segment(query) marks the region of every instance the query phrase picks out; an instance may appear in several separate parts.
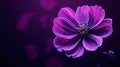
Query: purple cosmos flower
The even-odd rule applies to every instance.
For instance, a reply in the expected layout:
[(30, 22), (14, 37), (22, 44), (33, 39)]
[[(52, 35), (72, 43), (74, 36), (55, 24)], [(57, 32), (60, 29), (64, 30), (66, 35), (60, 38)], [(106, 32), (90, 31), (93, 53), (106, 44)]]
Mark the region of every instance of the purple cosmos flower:
[(79, 7), (78, 6), (76, 13), (70, 8), (68, 7), (63, 8), (59, 11), (58, 16), (58, 17), (54, 19), (53, 31), (56, 36), (56, 38), (54, 40), (54, 45), (57, 49), (57, 50), (61, 52), (63, 49), (67, 57), (73, 56), (71, 57), (76, 58), (82, 56), (84, 53), (85, 48), (88, 51), (94, 51), (99, 47), (101, 46), (103, 41), (102, 40), (107, 37), (112, 34), (113, 29), (112, 28), (112, 19), (109, 18), (105, 19), (104, 20), (105, 14), (105, 12), (103, 8), (99, 6), (95, 5), (96, 6), (91, 6), (86, 5)]

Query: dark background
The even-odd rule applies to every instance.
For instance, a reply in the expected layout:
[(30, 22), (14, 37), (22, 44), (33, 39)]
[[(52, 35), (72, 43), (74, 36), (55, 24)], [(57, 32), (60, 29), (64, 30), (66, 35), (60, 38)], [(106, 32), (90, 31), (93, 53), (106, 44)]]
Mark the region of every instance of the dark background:
[[(1, 36), (0, 53), (0, 67), (45, 67), (46, 63), (49, 58), (54, 56), (61, 60), (62, 60), (63, 66), (63, 67), (99, 67), (99, 63), (100, 65), (100, 67), (120, 67), (120, 1), (118, 0), (56, 0), (56, 4), (53, 10), (46, 10), (42, 7), (40, 5), (39, 0), (3, 0), (1, 1), (0, 2), (1, 8), (0, 12), (1, 18), (0, 24), (1, 30)], [(46, 24), (46, 28), (44, 29), (42, 29), (40, 25), (42, 22), (39, 21), (40, 17), (41, 16), (45, 14), (49, 15), (54, 18), (55, 17), (57, 17), (57, 12), (58, 12), (60, 8), (68, 6), (69, 7), (70, 7), (76, 11), (76, 8), (79, 6), (86, 5), (98, 5), (102, 6), (105, 10), (106, 14), (105, 18), (112, 18), (113, 20), (113, 30), (114, 30), (112, 35), (105, 39), (104, 40), (103, 45), (96, 51), (92, 52), (88, 52), (86, 51), (84, 55), (82, 57), (74, 59), (66, 57), (63, 52), (61, 53), (57, 52), (55, 48), (51, 52), (48, 56), (44, 52), (44, 51), (46, 44), (46, 39), (51, 36), (54, 37), (55, 37), (52, 32), (51, 27), (52, 29), (52, 19), (51, 21), (47, 20), (48, 24)], [(25, 13), (32, 12), (32, 11), (38, 13), (30, 19), (28, 28), (24, 30), (18, 30), (16, 27), (19, 17), (20, 19), (21, 14)], [(27, 57), (26, 55), (25, 48), (24, 48), (26, 44), (31, 43), (35, 44), (36, 47), (38, 47), (37, 49), (40, 53), (39, 57), (35, 60), (31, 62)], [(115, 54), (114, 58), (110, 58), (109, 55), (105, 55), (101, 53), (109, 50), (113, 50), (115, 53)]]

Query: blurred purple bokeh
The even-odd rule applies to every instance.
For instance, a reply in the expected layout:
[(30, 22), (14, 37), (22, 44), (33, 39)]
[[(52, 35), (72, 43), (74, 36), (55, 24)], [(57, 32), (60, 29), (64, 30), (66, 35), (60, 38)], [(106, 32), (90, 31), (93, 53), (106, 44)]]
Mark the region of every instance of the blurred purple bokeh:
[(48, 59), (46, 63), (46, 66), (44, 67), (63, 67), (63, 63), (62, 60), (55, 57), (52, 57)]
[(35, 14), (35, 12), (27, 12), (29, 13), (22, 14), (20, 17), (16, 26), (18, 27), (15, 27), (19, 30), (23, 30), (27, 28), (30, 20)]
[(27, 44), (25, 47), (26, 54), (29, 60), (33, 61), (36, 60), (39, 55), (39, 51), (37, 50), (35, 45), (33, 44)]
[(40, 0), (40, 6), (44, 9), (49, 11), (50, 10), (54, 9), (56, 5), (56, 0)]

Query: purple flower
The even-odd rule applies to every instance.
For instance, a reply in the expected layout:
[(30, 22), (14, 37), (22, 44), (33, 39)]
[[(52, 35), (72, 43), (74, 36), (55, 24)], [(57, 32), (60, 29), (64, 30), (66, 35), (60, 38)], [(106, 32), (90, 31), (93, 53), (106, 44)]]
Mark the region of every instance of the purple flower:
[(61, 52), (63, 49), (65, 53), (67, 57), (73, 56), (71, 57), (76, 58), (82, 56), (84, 54), (84, 50), (90, 51), (94, 51), (99, 47), (101, 46), (103, 41), (102, 40), (107, 37), (112, 34), (113, 29), (112, 28), (112, 19), (109, 18), (105, 19), (104, 20), (105, 14), (105, 12), (103, 8), (99, 6), (95, 5), (96, 6), (91, 6), (85, 5), (81, 7), (80, 6), (78, 7), (76, 13), (71, 9), (72, 8), (67, 7), (60, 9), (59, 14), (58, 12), (58, 17), (54, 19), (53, 31), (56, 36), (56, 38), (54, 40), (54, 45), (57, 49), (57, 50)]

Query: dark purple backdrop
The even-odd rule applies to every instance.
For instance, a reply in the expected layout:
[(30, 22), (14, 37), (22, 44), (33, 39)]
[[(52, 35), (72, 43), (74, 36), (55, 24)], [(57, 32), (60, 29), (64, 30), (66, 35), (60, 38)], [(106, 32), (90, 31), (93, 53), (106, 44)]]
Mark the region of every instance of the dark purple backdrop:
[[(1, 8), (0, 12), (1, 18), (0, 24), (1, 22), (1, 34), (0, 59), (1, 63), (0, 64), (1, 65), (0, 67), (106, 67), (117, 67), (117, 65), (120, 66), (120, 1), (118, 0), (2, 0), (1, 4)], [(52, 22), (53, 18), (57, 16), (57, 12), (58, 12), (60, 8), (65, 7), (70, 7), (75, 10), (76, 10), (77, 6), (87, 5), (97, 5), (101, 6), (105, 9), (106, 15), (105, 17), (108, 18), (112, 18), (113, 20), (113, 29), (114, 31), (112, 35), (104, 40), (103, 45), (96, 51), (92, 52), (88, 52), (86, 51), (84, 55), (82, 57), (74, 59), (66, 57), (63, 52), (61, 53), (56, 51), (56, 50), (53, 46), (52, 41), (55, 36), (53, 34), (51, 29), (53, 24)], [(112, 58), (108, 55), (103, 54), (103, 52), (106, 52), (110, 50), (112, 50), (115, 52), (115, 56)]]

